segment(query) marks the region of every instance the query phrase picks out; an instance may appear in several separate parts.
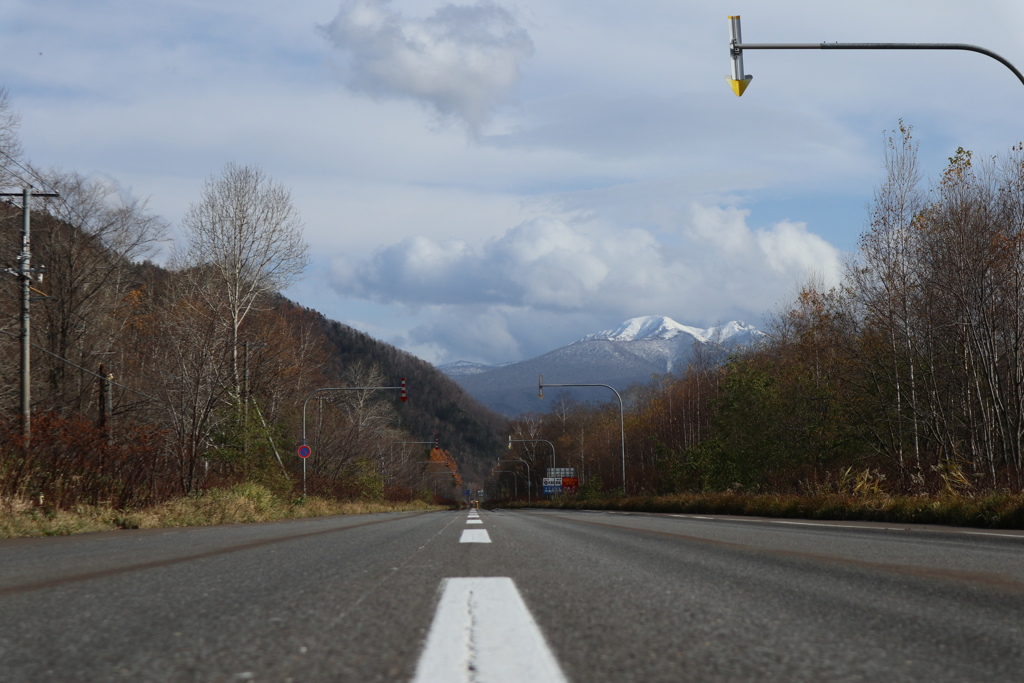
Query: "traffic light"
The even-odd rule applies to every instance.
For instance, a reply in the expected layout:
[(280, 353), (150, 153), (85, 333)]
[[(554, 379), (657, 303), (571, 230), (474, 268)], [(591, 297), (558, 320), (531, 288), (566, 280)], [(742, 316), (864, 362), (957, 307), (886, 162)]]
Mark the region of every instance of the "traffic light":
[(401, 382), (400, 399), (402, 402), (406, 402), (408, 398), (408, 395), (406, 383), (406, 378), (401, 378)]
[(736, 95), (741, 97), (752, 79), (752, 75), (744, 74), (742, 51), (738, 46), (742, 44), (740, 24), (740, 15), (729, 16), (730, 24), (730, 51), (732, 62), (732, 75), (726, 77)]

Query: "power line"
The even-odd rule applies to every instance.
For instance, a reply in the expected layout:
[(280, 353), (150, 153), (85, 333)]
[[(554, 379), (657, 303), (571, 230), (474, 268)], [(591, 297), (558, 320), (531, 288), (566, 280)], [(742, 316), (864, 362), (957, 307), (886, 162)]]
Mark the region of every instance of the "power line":
[[(26, 173), (35, 178), (41, 186), (49, 186), (50, 191), (54, 191), (56, 190), (35, 171), (21, 164), (20, 162), (5, 151), (0, 148), (0, 153)], [(32, 182), (27, 182), (24, 177), (17, 174), (11, 174), (14, 175), (25, 184), (31, 186)]]
[[(52, 352), (45, 348), (32, 342), (33, 347), (55, 358), (96, 378), (107, 381), (125, 390), (150, 400), (160, 403), (161, 399), (156, 398), (121, 384), (104, 376), (89, 370), (59, 355)], [(18, 335), (0, 329), (0, 333), (17, 339)]]

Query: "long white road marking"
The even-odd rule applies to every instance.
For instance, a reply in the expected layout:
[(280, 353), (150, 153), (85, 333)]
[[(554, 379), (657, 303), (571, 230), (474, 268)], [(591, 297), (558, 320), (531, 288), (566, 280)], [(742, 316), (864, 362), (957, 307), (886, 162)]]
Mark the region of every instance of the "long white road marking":
[(899, 522), (885, 523), (849, 524), (841, 524), (828, 521), (802, 521), (750, 518), (741, 519), (734, 517), (714, 517), (684, 514), (668, 514), (672, 517), (726, 522), (735, 521), (750, 523), (817, 527), (823, 529), (855, 529), (865, 531), (872, 531), (885, 532), (896, 530), (944, 533), (978, 536), (989, 536), (1009, 539), (1024, 540), (1024, 536), (1017, 530), (996, 531), (979, 531), (970, 529), (954, 528), (930, 528), (922, 524), (916, 524), (910, 527)]
[(486, 529), (464, 529), (460, 538), (460, 543), (491, 543), (491, 540)]
[(505, 577), (468, 577), (442, 579), (442, 594), (412, 683), (568, 683), (566, 678), (511, 578)]

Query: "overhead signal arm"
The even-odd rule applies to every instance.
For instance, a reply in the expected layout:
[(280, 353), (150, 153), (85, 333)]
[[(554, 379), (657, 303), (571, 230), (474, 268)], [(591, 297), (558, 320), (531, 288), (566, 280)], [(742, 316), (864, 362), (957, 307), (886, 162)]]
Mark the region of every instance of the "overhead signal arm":
[(730, 25), (730, 54), (732, 62), (732, 75), (726, 77), (736, 95), (741, 97), (752, 79), (751, 75), (743, 73), (743, 51), (756, 49), (845, 50), (958, 50), (976, 52), (992, 58), (1009, 68), (1024, 85), (1024, 75), (1015, 66), (1002, 56), (985, 48), (975, 45), (955, 43), (780, 43), (742, 43), (739, 15), (729, 17)]

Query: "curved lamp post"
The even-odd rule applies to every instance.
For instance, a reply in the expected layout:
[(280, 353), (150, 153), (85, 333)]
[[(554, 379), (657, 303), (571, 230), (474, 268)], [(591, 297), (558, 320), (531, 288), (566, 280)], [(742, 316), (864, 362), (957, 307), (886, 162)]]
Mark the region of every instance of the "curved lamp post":
[[(382, 387), (326, 387), (313, 390), (306, 398), (303, 403), (302, 412), (302, 437), (301, 446), (306, 447), (306, 410), (309, 400), (318, 393), (325, 392), (350, 391), (400, 390), (400, 398), (402, 402), (407, 401), (408, 395), (405, 377), (402, 377), (400, 386)], [(306, 464), (307, 456), (302, 458), (303, 468), (303, 497), (306, 498)]]
[(976, 52), (992, 58), (1009, 68), (1020, 81), (1024, 84), (1024, 75), (1010, 62), (998, 54), (987, 49), (975, 45), (955, 43), (782, 43), (742, 43), (740, 27), (740, 15), (730, 16), (730, 53), (732, 61), (732, 76), (727, 78), (736, 95), (741, 97), (753, 77), (744, 73), (742, 51), (754, 49), (767, 49), (876, 50), (959, 50)]
[(551, 384), (544, 385), (542, 375), (538, 375), (538, 397), (543, 399), (543, 389), (545, 386), (552, 387), (603, 387), (612, 391), (618, 400), (620, 411), (620, 427), (621, 449), (622, 473), (622, 490), (624, 496), (626, 493), (626, 461), (624, 427), (624, 408), (621, 396), (611, 385), (595, 383), (593, 384)]
[(555, 447), (551, 441), (543, 439), (513, 439), (509, 435), (509, 448), (511, 451), (512, 443), (523, 442), (543, 442), (548, 444), (551, 448), (551, 467), (555, 469)]
[[(497, 465), (498, 466), (506, 462), (521, 462), (527, 467), (527, 475), (526, 479), (528, 498), (528, 503), (532, 502), (531, 493), (531, 487), (530, 468), (527, 460), (507, 458), (503, 460), (499, 459)], [(513, 472), (514, 476), (517, 473)]]

